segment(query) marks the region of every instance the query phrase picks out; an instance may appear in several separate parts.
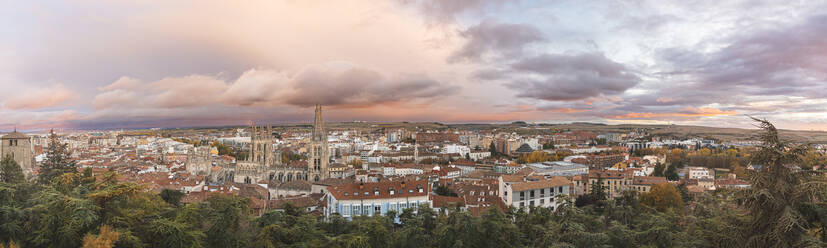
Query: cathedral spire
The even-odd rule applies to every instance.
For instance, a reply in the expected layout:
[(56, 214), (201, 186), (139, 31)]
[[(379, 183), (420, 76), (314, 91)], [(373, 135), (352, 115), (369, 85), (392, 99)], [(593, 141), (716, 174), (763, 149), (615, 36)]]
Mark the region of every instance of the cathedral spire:
[(322, 116), (322, 108), (320, 104), (316, 104), (315, 107), (315, 115), (313, 127), (314, 127), (312, 134), (312, 139), (319, 141), (324, 140), (322, 139), (326, 140), (326, 132), (324, 128), (324, 124)]

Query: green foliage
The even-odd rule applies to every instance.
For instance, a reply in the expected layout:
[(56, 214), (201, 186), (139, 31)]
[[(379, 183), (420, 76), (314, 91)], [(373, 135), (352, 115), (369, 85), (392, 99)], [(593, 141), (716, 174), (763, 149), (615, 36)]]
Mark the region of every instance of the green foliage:
[(440, 185), (435, 189), (435, 193), (442, 196), (457, 196), (457, 194), (451, 191), (447, 186), (443, 185)]
[(749, 178), (752, 187), (740, 192), (739, 201), (747, 210), (753, 218), (749, 227), (749, 235), (746, 240), (748, 245), (753, 246), (776, 247), (823, 247), (825, 240), (819, 240), (807, 234), (812, 225), (807, 217), (808, 210), (815, 204), (823, 203), (825, 199), (824, 193), (827, 189), (827, 184), (823, 176), (817, 177), (807, 171), (799, 171), (791, 169), (791, 165), (800, 164), (802, 156), (809, 150), (805, 145), (789, 145), (779, 139), (777, 129), (766, 120), (754, 119), (762, 130), (759, 137), (763, 144), (753, 158), (753, 163), (764, 165), (762, 169)]
[(38, 174), (38, 182), (43, 185), (51, 184), (53, 179), (54, 179), (65, 173), (74, 172), (76, 167), (75, 161), (70, 158), (71, 155), (67, 145), (60, 142), (56, 134), (52, 131), (50, 132), (49, 143), (46, 152), (46, 159), (43, 161)]
[(23, 182), (25, 180), (25, 176), (22, 171), (21, 167), (13, 159), (11, 156), (7, 155), (8, 156), (3, 157), (0, 163), (0, 182), (15, 184)]
[(167, 189), (163, 189), (160, 194), (160, 196), (163, 200), (169, 204), (177, 206), (179, 206), (181, 198), (185, 195), (184, 193), (178, 190)]

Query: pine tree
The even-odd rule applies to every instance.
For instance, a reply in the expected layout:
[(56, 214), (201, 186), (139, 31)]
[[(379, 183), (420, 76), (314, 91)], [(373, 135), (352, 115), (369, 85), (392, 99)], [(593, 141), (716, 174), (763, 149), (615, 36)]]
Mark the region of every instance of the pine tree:
[(811, 203), (824, 202), (823, 192), (827, 191), (826, 183), (813, 176), (812, 172), (795, 170), (791, 167), (801, 163), (801, 158), (809, 148), (805, 145), (789, 145), (779, 139), (777, 130), (769, 121), (753, 118), (762, 130), (759, 137), (762, 143), (758, 153), (754, 155), (752, 163), (764, 165), (761, 170), (749, 177), (751, 188), (742, 191), (739, 199), (741, 203), (749, 212), (752, 217), (752, 223), (748, 227), (746, 246), (753, 247), (824, 247), (822, 242), (807, 234), (809, 225), (803, 210)]
[(598, 175), (597, 181), (591, 185), (591, 189), (589, 194), (593, 201), (602, 201), (607, 199), (607, 196), (605, 190), (603, 186), (603, 181), (602, 176)]
[(16, 184), (24, 181), (25, 177), (20, 166), (18, 164), (11, 156), (5, 156), (0, 163), (0, 182), (3, 182), (12, 184)]
[(71, 155), (67, 144), (60, 143), (60, 142), (56, 134), (52, 131), (50, 131), (49, 142), (46, 153), (46, 159), (44, 160), (39, 172), (38, 182), (41, 184), (50, 184), (53, 179), (65, 173), (75, 172), (75, 161), (71, 160), (70, 155)]
[(496, 157), (498, 156), (498, 153), (495, 146), (495, 143), (492, 141), (489, 146), (489, 151), (491, 154), (491, 156)]

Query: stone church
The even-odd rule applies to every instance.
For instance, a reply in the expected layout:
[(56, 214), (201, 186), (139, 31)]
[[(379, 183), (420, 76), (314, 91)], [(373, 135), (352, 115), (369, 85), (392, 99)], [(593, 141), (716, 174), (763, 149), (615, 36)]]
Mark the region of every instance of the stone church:
[(32, 174), (35, 163), (33, 152), (32, 141), (31, 137), (15, 130), (15, 131), (0, 137), (0, 154), (3, 158), (10, 155), (20, 166), (24, 174), (28, 176)]
[(315, 108), (315, 118), (308, 148), (308, 162), (300, 163), (282, 164), (281, 152), (278, 148), (272, 129), (269, 125), (265, 127), (251, 126), (251, 133), (250, 152), (247, 160), (237, 162), (232, 180), (237, 183), (255, 183), (263, 181), (271, 181), (275, 183), (281, 183), (295, 181), (318, 181), (328, 178), (328, 166), (330, 158), (328, 148), (327, 135), (322, 117), (322, 106), (317, 104)]

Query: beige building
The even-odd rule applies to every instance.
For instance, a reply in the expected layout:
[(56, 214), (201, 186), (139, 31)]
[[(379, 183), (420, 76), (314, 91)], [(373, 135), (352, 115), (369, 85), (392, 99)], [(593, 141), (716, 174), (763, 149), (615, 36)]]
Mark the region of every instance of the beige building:
[(503, 175), (499, 177), (499, 194), (502, 198), (505, 204), (527, 211), (531, 206), (555, 209), (561, 203), (555, 198), (559, 195), (571, 195), (570, 186), (572, 182), (564, 177), (553, 177), (547, 178), (539, 176)]
[(34, 164), (35, 164), (34, 159), (32, 143), (31, 144), (32, 138), (29, 136), (15, 131), (0, 137), (1, 144), (0, 145), (0, 153), (3, 157), (10, 156), (19, 164), (25, 175), (32, 175)]
[(591, 193), (591, 185), (596, 184), (602, 181), (602, 185), (606, 194), (609, 198), (613, 198), (621, 196), (622, 192), (630, 189), (630, 187), (633, 183), (633, 171), (605, 170), (589, 170), (588, 179), (588, 184), (584, 190), (586, 194)]

